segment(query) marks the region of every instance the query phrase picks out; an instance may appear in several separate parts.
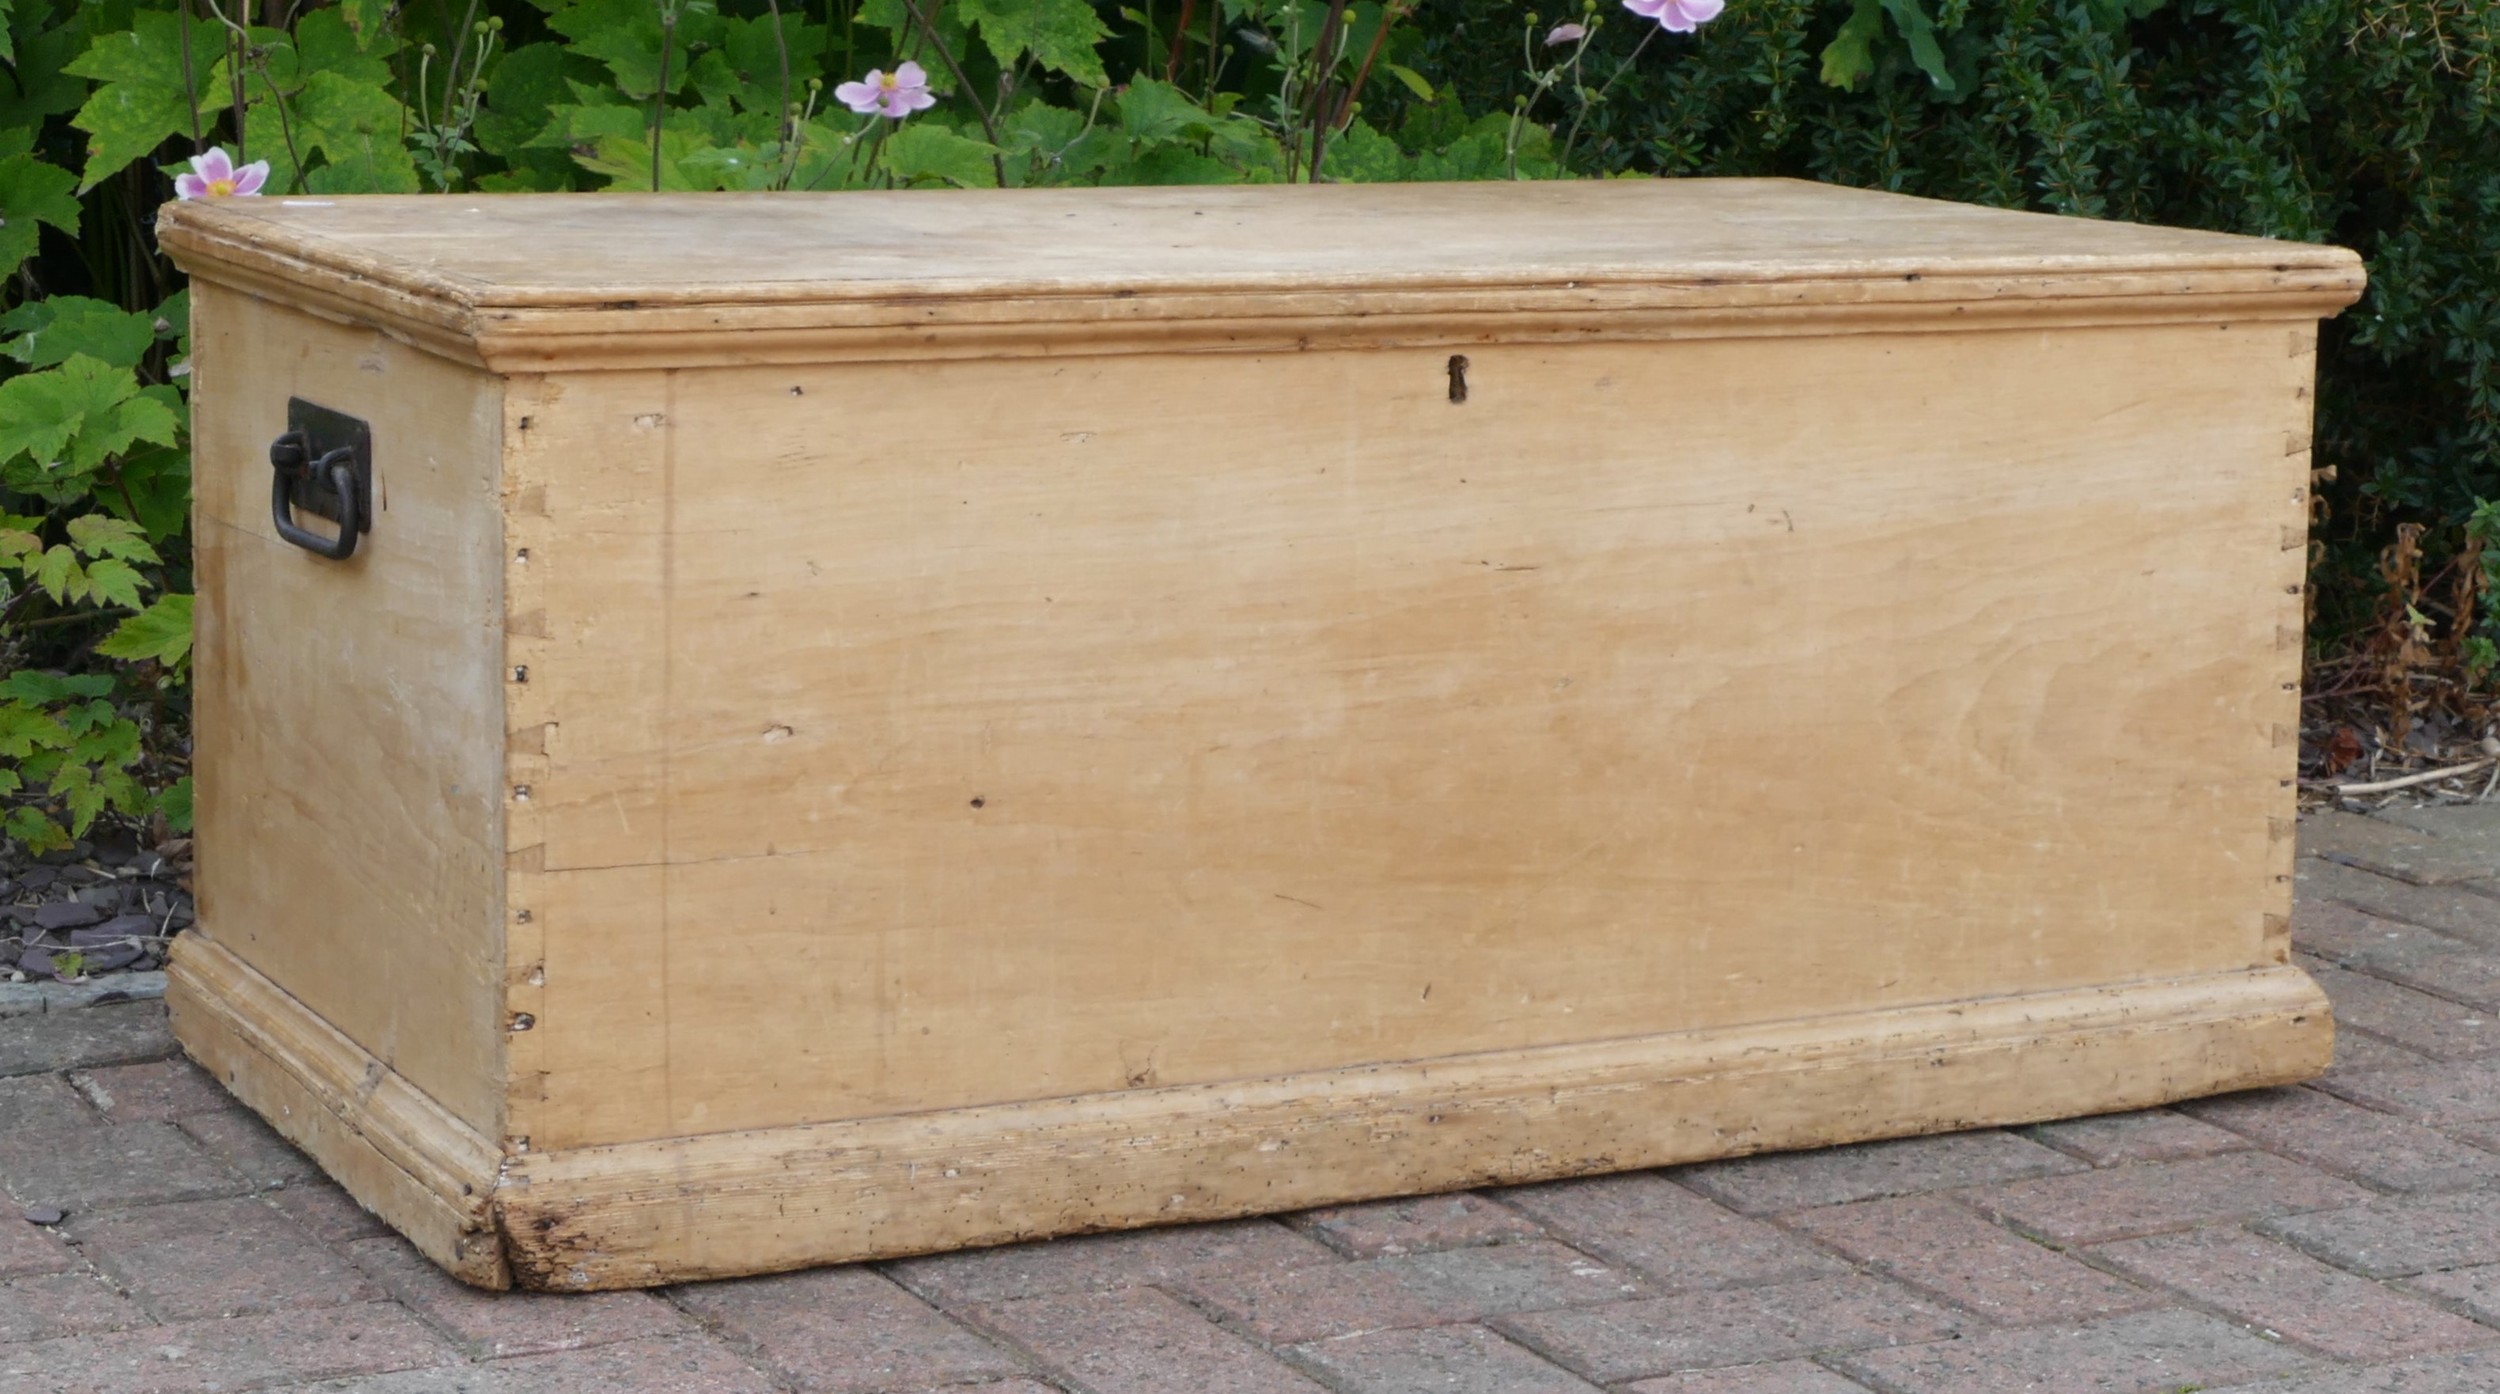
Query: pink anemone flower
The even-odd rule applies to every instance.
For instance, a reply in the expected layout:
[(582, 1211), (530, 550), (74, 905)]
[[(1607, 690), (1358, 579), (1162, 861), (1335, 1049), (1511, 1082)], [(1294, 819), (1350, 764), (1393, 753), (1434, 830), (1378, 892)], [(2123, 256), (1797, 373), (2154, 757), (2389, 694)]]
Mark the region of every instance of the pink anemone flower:
[(1561, 24), (1552, 29), (1545, 37), (1544, 42), (1547, 47), (1556, 47), (1576, 42), (1585, 37), (1588, 31), (1584, 25), (1575, 22)]
[(1662, 28), (1672, 32), (1692, 33), (1701, 25), (1718, 17), (1724, 8), (1725, 0), (1624, 0), (1625, 7), (1634, 13), (1657, 21)]
[(842, 83), (835, 88), (834, 95), (854, 112), (861, 114), (880, 114), (896, 120), (934, 105), (936, 99), (928, 89), (927, 75), (917, 62), (905, 61), (890, 73), (873, 69), (860, 81)]
[(192, 172), (176, 176), (175, 189), (178, 198), (187, 200), (223, 196), (251, 196), (260, 194), (270, 171), (268, 160), (255, 161), (238, 169), (223, 147), (216, 147), (190, 160)]

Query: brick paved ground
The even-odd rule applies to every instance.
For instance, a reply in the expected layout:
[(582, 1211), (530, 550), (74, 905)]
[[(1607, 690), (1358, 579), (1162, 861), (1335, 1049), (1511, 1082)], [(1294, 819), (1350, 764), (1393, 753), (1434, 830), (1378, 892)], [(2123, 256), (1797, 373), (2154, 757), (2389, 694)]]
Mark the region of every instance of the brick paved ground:
[(157, 1004), (103, 1006), (0, 1021), (0, 1187), (71, 1215), (49, 1230), (0, 1212), (0, 1393), (292, 1390), (355, 1394), (744, 1394), (748, 1391), (998, 1394), (1318, 1394), (1961, 1394), (2273, 1391), (2277, 1394), (2467, 1394), (2500, 1390), (2500, 807), (2370, 819), (2334, 814), (2305, 824), (2296, 942), (2333, 997), (2344, 1029), (2339, 1066), (2317, 1085), (2202, 1101), (2167, 1110), (1481, 1193), (637, 1293), (572, 1298), (478, 1294), (441, 1277), (190, 1067), (172, 1058)]

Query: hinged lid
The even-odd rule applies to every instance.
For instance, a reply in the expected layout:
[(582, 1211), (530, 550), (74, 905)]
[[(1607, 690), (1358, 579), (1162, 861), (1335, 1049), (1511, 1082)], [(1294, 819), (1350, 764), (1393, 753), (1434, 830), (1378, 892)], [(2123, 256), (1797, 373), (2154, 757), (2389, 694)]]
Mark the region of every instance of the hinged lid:
[(1844, 332), (2001, 322), (2080, 323), (2315, 317), (2351, 303), (2364, 280), (2357, 256), (2339, 248), (1991, 209), (1795, 181), (1751, 179), (826, 193), (386, 196), (228, 199), (168, 205), (158, 222), (161, 242), (192, 276), (374, 324), (450, 356), (504, 370), (890, 358)]

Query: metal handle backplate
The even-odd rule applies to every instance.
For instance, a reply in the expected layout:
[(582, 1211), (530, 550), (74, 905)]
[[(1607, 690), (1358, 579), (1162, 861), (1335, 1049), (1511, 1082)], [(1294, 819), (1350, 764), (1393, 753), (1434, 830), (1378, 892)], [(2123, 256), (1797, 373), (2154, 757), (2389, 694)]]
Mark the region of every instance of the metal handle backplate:
[[(328, 559), (343, 560), (353, 555), (362, 535), (372, 530), (372, 430), (364, 420), (299, 399), (289, 399), (288, 430), (270, 445), (272, 524), (284, 540)], [(298, 512), (328, 520), (337, 526), (334, 536), (325, 536), (296, 522)]]

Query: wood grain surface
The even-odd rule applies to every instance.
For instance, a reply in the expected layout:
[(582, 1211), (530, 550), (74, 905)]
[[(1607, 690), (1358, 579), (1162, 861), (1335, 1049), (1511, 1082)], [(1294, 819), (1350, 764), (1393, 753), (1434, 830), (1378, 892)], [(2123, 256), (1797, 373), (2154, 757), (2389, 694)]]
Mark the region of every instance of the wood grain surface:
[(512, 1128), (548, 1147), (1233, 1078), (2227, 969), (2278, 960), (2295, 693), (2304, 459), (2309, 327), (2244, 326), (1488, 350), (1471, 355), (1469, 401), (1449, 402), (1445, 355), (1408, 353), (594, 375), (534, 389), (513, 492), (546, 491), (530, 562), (532, 634), (510, 640), (543, 753), (514, 758), (532, 796), (511, 845), (544, 880), (514, 888), (544, 940), (543, 985), (515, 988), (536, 1051), (659, 1070), (658, 1087), (620, 1090), (556, 1067)]
[[(2358, 263), (2342, 250), (1980, 210), (1780, 180), (912, 196), (242, 200), (169, 209), (164, 238), (196, 280), (202, 940), (174, 964), (182, 1039), (365, 1199), (469, 1281), (599, 1288), (2134, 1106), (2314, 1074), (2332, 1027), (2286, 936), (2315, 322), (2358, 292)], [(265, 452), (295, 394), (373, 421), (381, 515), (353, 562), (318, 561), (270, 531)], [(459, 1179), (479, 1164), (456, 1134), (497, 1159), (490, 1218)]]
[[(414, 350), (377, 332), (324, 322), (202, 282), (194, 286), (194, 547), (198, 590), (194, 682), (198, 839), (200, 916), (222, 943), (481, 1133), (499, 1134), (505, 1078), (499, 1048), (504, 710), (497, 672), (504, 630), (497, 486), (501, 382)], [(287, 401), (297, 396), (369, 419), (375, 440), (375, 528), (349, 561), (326, 561), (279, 539), (269, 518), (270, 442), (287, 428)]]
[(184, 268), (339, 316), (375, 321), (438, 352), (510, 371), (1012, 355), (1056, 355), (1878, 331), (1935, 322), (2099, 323), (2220, 314), (2316, 317), (2349, 302), (2361, 285), (2358, 259), (2342, 249), (1980, 208), (1785, 180), (1631, 180), (1570, 183), (780, 194), (295, 198), (176, 203), (160, 214), (159, 238)]

